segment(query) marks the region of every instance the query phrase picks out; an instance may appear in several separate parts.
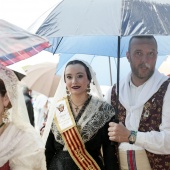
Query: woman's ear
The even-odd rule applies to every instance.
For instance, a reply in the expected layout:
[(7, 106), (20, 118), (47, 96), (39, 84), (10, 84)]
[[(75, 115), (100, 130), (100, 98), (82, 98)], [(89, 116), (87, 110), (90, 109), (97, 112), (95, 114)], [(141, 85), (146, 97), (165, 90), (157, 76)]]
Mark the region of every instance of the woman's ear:
[(5, 107), (7, 107), (10, 101), (8, 96), (7, 93), (6, 93), (3, 98), (3, 103)]

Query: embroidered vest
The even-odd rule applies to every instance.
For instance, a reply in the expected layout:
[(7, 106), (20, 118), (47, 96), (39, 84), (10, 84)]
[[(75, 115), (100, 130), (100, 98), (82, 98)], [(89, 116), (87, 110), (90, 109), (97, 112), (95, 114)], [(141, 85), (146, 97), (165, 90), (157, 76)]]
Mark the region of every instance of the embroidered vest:
[[(160, 125), (162, 121), (162, 108), (164, 96), (166, 92), (168, 86), (170, 82), (170, 77), (168, 80), (163, 83), (159, 89), (144, 105), (143, 110), (140, 121), (138, 130), (142, 132), (152, 131), (152, 130), (156, 131), (160, 131), (159, 128)], [(170, 170), (170, 155), (160, 155), (154, 154), (150, 152), (146, 151), (151, 167), (154, 170)], [(126, 110), (120, 102), (118, 102), (118, 106), (119, 112), (118, 117), (120, 122), (122, 122), (125, 126)], [(115, 109), (116, 105), (116, 96), (115, 89), (116, 91), (116, 86), (114, 85), (112, 89), (111, 102)]]

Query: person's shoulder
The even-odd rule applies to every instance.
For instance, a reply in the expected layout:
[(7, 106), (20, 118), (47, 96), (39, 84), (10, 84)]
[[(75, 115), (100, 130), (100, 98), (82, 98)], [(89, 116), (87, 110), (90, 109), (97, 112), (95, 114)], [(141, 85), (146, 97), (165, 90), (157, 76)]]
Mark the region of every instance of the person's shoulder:
[(167, 80), (168, 83), (168, 87), (166, 93), (170, 93), (170, 76)]
[(30, 125), (22, 129), (19, 130), (22, 131), (22, 136), (21, 134), (22, 138), (20, 140), (21, 143), (29, 143), (29, 145), (31, 145), (35, 147), (44, 147), (44, 145), (41, 137), (39, 133)]
[(103, 105), (109, 109), (113, 109), (113, 106), (109, 103), (107, 101), (103, 101)]
[(18, 121), (18, 124), (12, 122), (12, 124), (11, 122), (9, 126), (12, 130), (14, 134), (15, 132), (15, 139), (13, 140), (21, 141), (19, 142), (25, 141), (30, 139), (33, 140), (33, 136), (35, 136), (36, 132), (36, 130), (34, 133), (34, 129), (29, 123), (25, 124), (24, 124), (20, 122), (20, 124)]
[(107, 107), (105, 108), (111, 109), (114, 107), (110, 104), (103, 98), (103, 100), (101, 99), (99, 99), (93, 96), (93, 100), (94, 100), (99, 103), (101, 103), (102, 107)]

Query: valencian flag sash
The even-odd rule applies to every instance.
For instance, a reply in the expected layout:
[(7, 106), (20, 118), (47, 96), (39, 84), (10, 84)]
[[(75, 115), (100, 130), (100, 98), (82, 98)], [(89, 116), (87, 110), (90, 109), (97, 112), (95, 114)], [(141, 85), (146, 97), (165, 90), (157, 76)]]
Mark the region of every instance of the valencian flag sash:
[(80, 169), (81, 170), (100, 170), (100, 168), (98, 165), (88, 152), (86, 151), (84, 143), (76, 126), (76, 124), (69, 105), (68, 100), (69, 99), (65, 98), (64, 99), (57, 102), (56, 111), (54, 118), (54, 121), (58, 129), (61, 134), (69, 153), (72, 158), (77, 165)]

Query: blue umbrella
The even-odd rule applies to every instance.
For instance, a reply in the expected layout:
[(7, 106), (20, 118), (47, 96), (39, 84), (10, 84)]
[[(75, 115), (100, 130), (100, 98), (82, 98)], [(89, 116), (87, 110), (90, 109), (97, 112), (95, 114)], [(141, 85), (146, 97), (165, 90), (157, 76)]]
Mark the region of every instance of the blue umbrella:
[[(169, 44), (170, 46), (170, 37), (166, 35), (170, 35), (170, 0), (118, 0), (109, 0), (105, 1), (101, 0), (80, 0), (63, 0), (60, 4), (56, 6), (46, 18), (39, 28), (34, 29), (37, 25), (38, 21), (33, 24), (30, 28), (30, 31), (33, 30), (38, 34), (44, 36), (48, 38), (52, 45), (51, 47), (47, 49), (49, 51), (53, 53), (82, 54), (101, 55), (105, 56), (120, 57), (124, 57), (127, 49), (127, 45), (130, 37), (127, 36), (138, 35), (157, 35), (160, 56), (170, 54)], [(162, 35), (167, 36), (162, 38)]]
[[(50, 48), (46, 49), (54, 54), (56, 53), (73, 54), (88, 54), (92, 55), (116, 57), (118, 58), (117, 67), (118, 70), (117, 75), (117, 79), (119, 80), (120, 61), (120, 57), (124, 57), (126, 53), (129, 39), (133, 35), (151, 35), (149, 34), (157, 35), (156, 38), (159, 46), (158, 52), (159, 56), (164, 56), (170, 53), (170, 36), (166, 36), (170, 34), (170, 1), (166, 0), (142, 0), (144, 1), (136, 0), (119, 0), (121, 1), (113, 0), (109, 0), (105, 1), (101, 0), (81, 0), (83, 1), (75, 0), (63, 0), (60, 4), (56, 6), (46, 18), (40, 27), (37, 29), (36, 34), (42, 35), (48, 38), (52, 45)], [(34, 26), (37, 22), (29, 29), (35, 30)]]
[(117, 96), (119, 96), (119, 79), (120, 61), (120, 57), (124, 57), (127, 47), (128, 36), (137, 35), (157, 35), (159, 48), (158, 51), (159, 55), (165, 55), (170, 54), (170, 37), (167, 35), (170, 35), (170, 0), (106, 0), (108, 1), (100, 0), (63, 0), (60, 4), (56, 6), (43, 22), (36, 32), (37, 34), (48, 37), (48, 38), (52, 45), (48, 50), (54, 53), (78, 54), (79, 53), (101, 55), (116, 57), (118, 58), (117, 63)]

